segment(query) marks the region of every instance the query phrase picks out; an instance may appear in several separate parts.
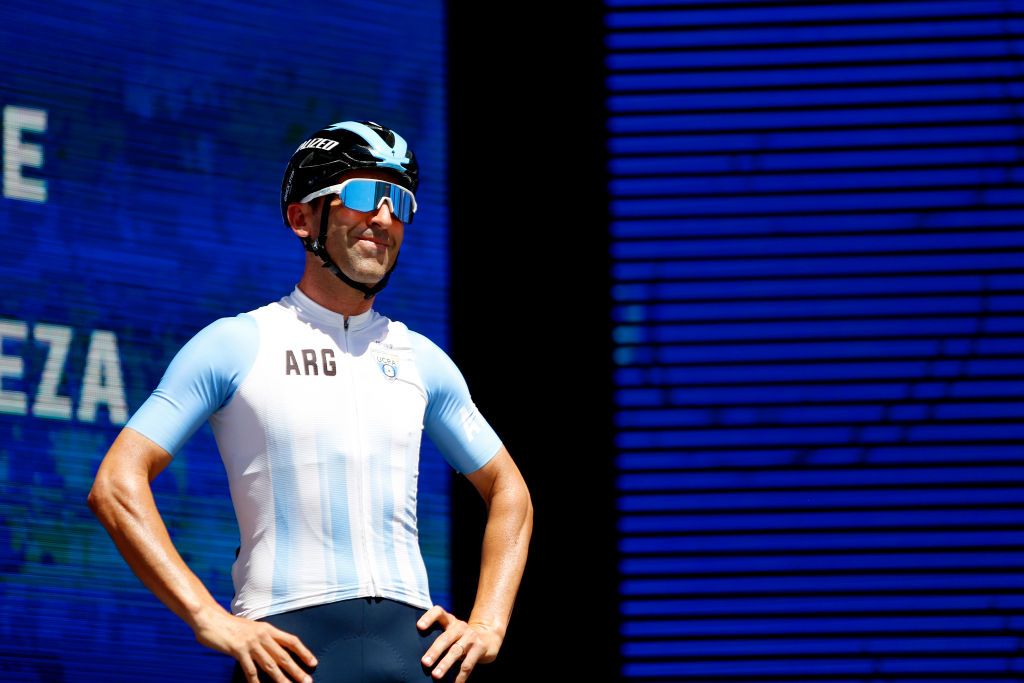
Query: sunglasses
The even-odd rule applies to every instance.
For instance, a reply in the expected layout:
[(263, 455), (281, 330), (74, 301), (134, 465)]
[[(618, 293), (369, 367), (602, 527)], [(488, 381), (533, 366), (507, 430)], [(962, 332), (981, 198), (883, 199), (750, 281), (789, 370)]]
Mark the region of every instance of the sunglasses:
[(337, 185), (333, 185), (314, 192), (299, 200), (302, 204), (321, 196), (337, 194), (344, 206), (357, 211), (377, 211), (383, 202), (387, 201), (392, 214), (404, 223), (411, 223), (418, 206), (413, 193), (407, 189), (389, 181), (367, 178), (351, 178)]

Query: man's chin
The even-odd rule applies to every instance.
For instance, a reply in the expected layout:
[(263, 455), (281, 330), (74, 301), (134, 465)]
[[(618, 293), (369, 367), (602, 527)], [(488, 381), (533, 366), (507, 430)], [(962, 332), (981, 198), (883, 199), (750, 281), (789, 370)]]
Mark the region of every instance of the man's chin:
[(372, 286), (376, 284), (383, 278), (386, 273), (386, 269), (382, 269), (370, 271), (361, 270), (357, 271), (353, 271), (347, 268), (342, 268), (343, 273), (351, 279), (355, 281), (368, 286)]
[(376, 258), (363, 258), (345, 259), (337, 262), (339, 267), (346, 276), (355, 281), (370, 286), (377, 284), (388, 272), (393, 261), (384, 255), (381, 261)]

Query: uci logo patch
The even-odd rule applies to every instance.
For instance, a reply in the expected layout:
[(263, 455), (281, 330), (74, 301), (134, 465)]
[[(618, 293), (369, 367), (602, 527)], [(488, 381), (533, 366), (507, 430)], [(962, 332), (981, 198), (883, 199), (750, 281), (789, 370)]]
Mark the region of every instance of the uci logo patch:
[(398, 361), (394, 358), (387, 356), (377, 355), (376, 358), (379, 367), (383, 375), (389, 380), (395, 380), (397, 377), (399, 368)]

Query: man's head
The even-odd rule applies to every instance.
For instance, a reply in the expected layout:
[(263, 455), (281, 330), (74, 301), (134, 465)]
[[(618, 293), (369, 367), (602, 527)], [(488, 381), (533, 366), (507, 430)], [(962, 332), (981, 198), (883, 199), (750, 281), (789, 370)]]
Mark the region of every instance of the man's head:
[[(404, 138), (377, 123), (345, 121), (333, 124), (315, 133), (304, 141), (293, 154), (286, 168), (281, 191), (282, 219), (302, 240), (307, 250), (316, 255), (337, 277), (369, 298), (385, 286), (395, 264), (404, 226), (411, 219), (416, 207), (414, 193), (418, 185), (418, 165)], [(371, 250), (378, 263), (376, 269), (366, 260)], [(337, 246), (331, 239), (349, 240)], [(329, 241), (332, 247), (329, 254), (326, 245)]]
[[(396, 204), (407, 218), (411, 218), (411, 199), (404, 189), (392, 189), (397, 193), (404, 193), (394, 200), (386, 195), (375, 201), (374, 187), (389, 187), (394, 180), (390, 172), (371, 170), (353, 170), (340, 175), (329, 188), (330, 192), (302, 203), (288, 204), (286, 218), (292, 230), (304, 243), (315, 238), (328, 252), (331, 261), (344, 276), (370, 288), (388, 275), (395, 264), (404, 236), (405, 222), (392, 207)], [(353, 192), (348, 191), (353, 187), (358, 188)]]

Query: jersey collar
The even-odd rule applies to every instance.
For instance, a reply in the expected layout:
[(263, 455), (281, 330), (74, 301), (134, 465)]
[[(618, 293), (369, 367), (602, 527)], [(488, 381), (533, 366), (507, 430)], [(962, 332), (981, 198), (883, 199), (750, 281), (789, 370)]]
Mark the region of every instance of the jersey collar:
[[(321, 305), (310, 298), (296, 286), (289, 297), (293, 306), (303, 315), (319, 322), (333, 326), (344, 327), (344, 315), (333, 311)], [(348, 329), (357, 329), (366, 325), (376, 316), (376, 312), (372, 308), (357, 315), (348, 316)]]

